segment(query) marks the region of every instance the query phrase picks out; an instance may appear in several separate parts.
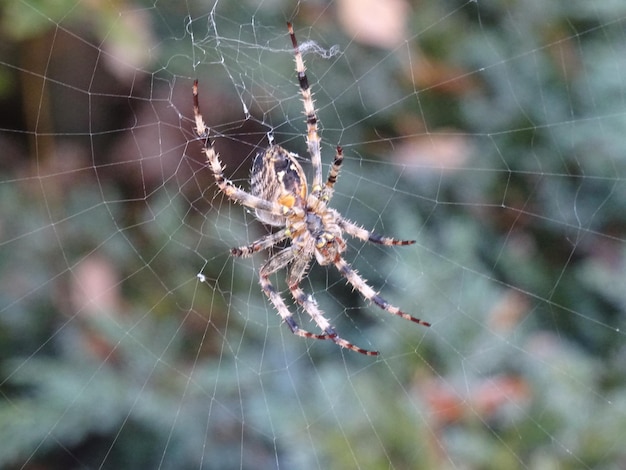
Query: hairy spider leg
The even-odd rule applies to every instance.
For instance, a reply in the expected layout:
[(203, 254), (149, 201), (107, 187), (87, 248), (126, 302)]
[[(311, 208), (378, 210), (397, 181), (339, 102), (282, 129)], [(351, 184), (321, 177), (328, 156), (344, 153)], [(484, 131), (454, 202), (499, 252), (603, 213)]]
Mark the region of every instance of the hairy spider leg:
[(414, 244), (416, 240), (399, 240), (391, 237), (387, 237), (367, 230), (343, 218), (337, 212), (338, 220), (338, 224), (340, 228), (350, 235), (361, 240), (377, 244), (388, 246), (392, 246), (397, 245), (401, 246)]
[(293, 297), (314, 320), (317, 324), (326, 334), (325, 336), (333, 341), (338, 345), (344, 348), (369, 356), (377, 356), (380, 352), (363, 349), (357, 346), (340, 337), (324, 316), (318, 306), (316, 301), (311, 295), (307, 295), (297, 284), (289, 287)]
[(231, 255), (238, 257), (247, 257), (265, 249), (267, 249), (288, 238), (289, 234), (289, 230), (286, 228), (276, 232), (265, 236), (255, 241), (250, 245), (233, 248), (231, 250)]
[(228, 179), (224, 177), (222, 164), (210, 138), (210, 128), (206, 125), (200, 112), (198, 93), (198, 81), (195, 80), (192, 87), (193, 97), (193, 108), (196, 127), (196, 133), (203, 141), (203, 151), (206, 157), (219, 189), (228, 197), (235, 202), (251, 208), (263, 210), (279, 216), (286, 217), (302, 210), (296, 208), (289, 208), (274, 202), (267, 201), (248, 193), (235, 185)]
[[(280, 294), (271, 283), (269, 276), (292, 262), (296, 254), (294, 248), (290, 246), (270, 258), (260, 269), (260, 282), (262, 290), (274, 306), (283, 320), (289, 327), (292, 333), (298, 336), (322, 340), (330, 339), (333, 334), (336, 336), (333, 329), (330, 333), (322, 334), (314, 334), (300, 328), (294, 319), (292, 314), (284, 302)], [(313, 317), (319, 327), (318, 318)]]
[(341, 146), (336, 146), (336, 154), (332, 165), (329, 171), (326, 184), (322, 191), (320, 198), (324, 202), (328, 203), (332, 197), (334, 189), (335, 184), (339, 175), (343, 161), (343, 150)]
[(379, 351), (373, 351), (361, 348), (340, 337), (333, 326), (328, 322), (313, 296), (305, 293), (299, 285), (307, 270), (311, 260), (303, 257), (298, 257), (293, 263), (290, 268), (287, 280), (291, 294), (296, 301), (316, 323), (319, 328), (326, 333), (329, 339), (330, 339), (340, 346), (365, 355), (372, 356), (378, 355)]
[(307, 129), (307, 146), (314, 172), (314, 176), (311, 191), (316, 196), (322, 191), (322, 166), (321, 157), (320, 138), (318, 134), (318, 121), (315, 110), (314, 102), (306, 73), (306, 69), (298, 43), (291, 23), (289, 21), (287, 25), (292, 44), (294, 51), (297, 75), (303, 101), (304, 109), (304, 113), (306, 117)]
[(392, 314), (430, 328), (431, 324), (425, 321), (407, 314), (391, 304), (374, 291), (372, 287), (368, 285), (366, 280), (361, 277), (340, 255), (333, 261), (336, 267), (342, 276), (344, 276), (349, 283), (363, 295), (363, 297), (377, 305), (380, 308)]

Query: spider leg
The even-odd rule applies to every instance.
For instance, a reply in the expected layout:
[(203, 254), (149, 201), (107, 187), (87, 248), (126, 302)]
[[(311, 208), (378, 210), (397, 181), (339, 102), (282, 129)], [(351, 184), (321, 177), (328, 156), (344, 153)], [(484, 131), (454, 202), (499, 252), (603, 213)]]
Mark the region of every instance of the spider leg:
[(410, 245), (415, 243), (415, 240), (399, 240), (391, 237), (387, 237), (367, 230), (343, 218), (337, 213), (337, 222), (341, 229), (350, 235), (361, 240), (377, 244), (389, 246), (398, 245)]
[(307, 145), (314, 171), (314, 176), (312, 186), (312, 193), (316, 195), (322, 190), (322, 168), (320, 142), (320, 138), (318, 134), (317, 122), (318, 122), (314, 106), (314, 102), (306, 73), (306, 68), (293, 29), (292, 24), (288, 22), (287, 25), (291, 39), (295, 57), (297, 75), (302, 96), (307, 126)]
[(375, 356), (379, 354), (379, 352), (364, 349), (357, 346), (340, 337), (334, 328), (332, 327), (319, 308), (316, 301), (311, 295), (307, 295), (298, 285), (289, 286), (293, 297), (313, 319), (321, 330), (325, 332), (324, 337), (330, 339), (338, 345), (344, 348), (369, 356)]
[(246, 257), (264, 249), (266, 249), (282, 241), (288, 237), (288, 231), (286, 228), (276, 232), (265, 236), (255, 241), (250, 245), (233, 248), (231, 250), (231, 255), (238, 257)]
[(232, 200), (247, 207), (258, 209), (269, 212), (275, 215), (286, 217), (300, 211), (296, 208), (289, 208), (274, 202), (267, 201), (250, 194), (233, 184), (229, 179), (225, 178), (222, 165), (218, 154), (215, 150), (212, 141), (209, 136), (210, 129), (205, 123), (199, 109), (198, 88), (198, 81), (195, 80), (192, 88), (193, 96), (193, 105), (194, 117), (196, 125), (195, 132), (203, 141), (203, 150), (220, 191)]
[(287, 280), (291, 294), (294, 299), (307, 313), (315, 322), (320, 329), (325, 332), (324, 336), (330, 339), (340, 346), (365, 355), (372, 356), (379, 355), (378, 351), (372, 351), (361, 348), (340, 337), (333, 326), (326, 319), (312, 295), (307, 295), (299, 286), (300, 283), (308, 267), (310, 259), (303, 257), (298, 257), (294, 262), (290, 268)]
[(272, 303), (285, 323), (288, 325), (292, 333), (298, 336), (322, 340), (331, 338), (330, 334), (314, 334), (300, 328), (297, 324), (288, 308), (279, 293), (271, 283), (269, 276), (282, 268), (291, 262), (297, 254), (290, 246), (270, 258), (260, 269), (260, 282), (262, 290)]
[(414, 317), (402, 311), (398, 308), (392, 305), (373, 290), (367, 283), (340, 255), (335, 259), (334, 263), (339, 272), (346, 278), (348, 282), (364, 296), (367, 300), (371, 301), (380, 308), (390, 313), (419, 324), (429, 327), (431, 324), (423, 320)]
[(322, 191), (321, 197), (320, 197), (323, 201), (328, 202), (332, 197), (334, 186), (337, 180), (341, 167), (343, 160), (343, 150), (341, 146), (336, 146), (336, 154), (332, 165), (329, 171), (326, 184)]

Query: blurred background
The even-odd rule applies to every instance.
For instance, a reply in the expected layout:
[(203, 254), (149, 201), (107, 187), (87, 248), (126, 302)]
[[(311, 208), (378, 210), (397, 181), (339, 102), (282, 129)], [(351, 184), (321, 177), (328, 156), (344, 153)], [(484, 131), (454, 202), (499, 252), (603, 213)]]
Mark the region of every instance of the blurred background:
[[(626, 301), (626, 6), (616, 2), (342, 0), (297, 2), (151, 1), (2, 0), (0, 14), (0, 467), (10, 469), (167, 468), (560, 469), (617, 469), (626, 467), (626, 356), (624, 332)], [(269, 232), (249, 211), (228, 201), (216, 188), (193, 131), (191, 83), (200, 80), (200, 104), (230, 178), (246, 189), (252, 159), (270, 138), (300, 155), (308, 172), (304, 120), (286, 21), (292, 21), (303, 51), (319, 114), (325, 172), (339, 143), (346, 158), (332, 204), (348, 218), (386, 235), (418, 241), (410, 247), (379, 247), (351, 240), (345, 258), (391, 303), (432, 323), (431, 329), (408, 323), (368, 305), (334, 270), (313, 266), (302, 287), (313, 295), (342, 336), (361, 347), (382, 352), (376, 359), (340, 349), (330, 341), (305, 340), (292, 335), (259, 289), (257, 271), (269, 254), (234, 260), (228, 252)], [(299, 311), (298, 323), (311, 331), (315, 325)], [(281, 272), (273, 281), (285, 289)]]

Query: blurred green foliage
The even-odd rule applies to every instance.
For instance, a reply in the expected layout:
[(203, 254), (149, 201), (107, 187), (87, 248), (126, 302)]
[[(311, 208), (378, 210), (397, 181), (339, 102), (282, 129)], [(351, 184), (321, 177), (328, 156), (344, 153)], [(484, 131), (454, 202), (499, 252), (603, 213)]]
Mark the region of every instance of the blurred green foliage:
[[(0, 2), (3, 45), (0, 49), (1, 124), (0, 205), (0, 465), (4, 468), (620, 468), (626, 457), (620, 438), (626, 434), (625, 288), (626, 125), (626, 11), (620, 2), (419, 2), (407, 10), (407, 41), (392, 51), (351, 41), (334, 14), (341, 4), (302, 3), (294, 18), (288, 2), (220, 2), (215, 9), (203, 2), (27, 2)], [(368, 308), (334, 271), (314, 268), (305, 283), (340, 331), (357, 344), (384, 352), (378, 361), (291, 336), (258, 290), (256, 272), (263, 258), (231, 260), (227, 250), (265, 233), (250, 214), (216, 194), (191, 132), (190, 79), (200, 77), (205, 118), (224, 137), (217, 144), (231, 176), (244, 186), (251, 157), (273, 126), (276, 139), (305, 155), (302, 115), (283, 18), (295, 20), (300, 41), (313, 40), (326, 49), (338, 43), (342, 53), (327, 59), (311, 53), (305, 56), (321, 119), (325, 157), (341, 142), (347, 157), (333, 203), (348, 217), (384, 233), (417, 239), (417, 247), (394, 250), (351, 242), (348, 258), (388, 299), (434, 324), (430, 331), (398, 322)], [(450, 146), (457, 151), (451, 165), (440, 150)], [(242, 102), (252, 115), (244, 120)]]

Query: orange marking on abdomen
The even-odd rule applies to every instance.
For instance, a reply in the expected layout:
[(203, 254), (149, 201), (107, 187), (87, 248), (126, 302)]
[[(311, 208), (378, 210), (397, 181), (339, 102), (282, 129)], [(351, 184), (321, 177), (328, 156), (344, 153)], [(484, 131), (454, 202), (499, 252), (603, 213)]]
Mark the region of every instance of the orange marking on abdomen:
[(288, 193), (288, 194), (283, 195), (278, 198), (278, 203), (289, 208), (291, 208), (295, 205), (296, 197), (292, 194)]

